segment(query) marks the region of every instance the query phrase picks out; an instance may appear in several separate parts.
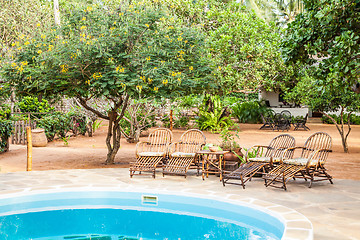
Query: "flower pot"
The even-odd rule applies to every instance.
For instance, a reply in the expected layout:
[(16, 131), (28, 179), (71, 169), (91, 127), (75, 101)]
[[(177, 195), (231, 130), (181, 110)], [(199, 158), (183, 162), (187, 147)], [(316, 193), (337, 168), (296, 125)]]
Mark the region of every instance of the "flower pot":
[(31, 130), (32, 138), (32, 146), (35, 147), (46, 147), (47, 143), (47, 139), (45, 134), (45, 130), (41, 128), (39, 128), (37, 129)]
[(229, 151), (229, 152), (224, 154), (224, 161), (234, 161), (241, 162), (241, 159), (237, 156), (243, 157), (243, 153), (241, 152), (241, 148), (237, 148), (237, 149), (230, 150), (226, 150), (224, 151)]

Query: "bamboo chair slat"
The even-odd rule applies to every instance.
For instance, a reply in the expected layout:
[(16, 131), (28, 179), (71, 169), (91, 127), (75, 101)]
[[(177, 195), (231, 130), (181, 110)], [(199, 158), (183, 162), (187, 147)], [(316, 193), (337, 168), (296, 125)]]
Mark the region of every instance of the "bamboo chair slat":
[[(143, 174), (143, 172), (148, 172), (152, 173), (152, 174), (155, 179), (155, 174), (156, 168), (160, 162), (164, 161), (168, 154), (168, 147), (172, 140), (172, 132), (168, 129), (163, 128), (159, 128), (150, 134), (146, 142), (139, 142), (136, 147), (136, 162), (130, 164), (130, 178), (138, 172), (137, 174)], [(146, 153), (146, 156), (141, 156), (142, 153)]]
[[(326, 133), (322, 132), (318, 132), (311, 135), (306, 141), (302, 148), (301, 155), (299, 159), (306, 159), (307, 161), (306, 166), (298, 160), (298, 164), (296, 161), (298, 159), (289, 159), (282, 163), (278, 166), (265, 175), (263, 177), (265, 181), (265, 185), (268, 186), (280, 188), (287, 189), (286, 183), (291, 179), (296, 178), (310, 179), (309, 187), (311, 187), (313, 182), (320, 181), (329, 180), (332, 185), (332, 178), (326, 171), (324, 166), (327, 158), (332, 146), (332, 141), (331, 137)], [(276, 183), (281, 183), (281, 186), (277, 186)]]
[[(200, 130), (194, 129), (190, 129), (182, 134), (179, 141), (175, 143), (170, 146), (169, 155), (169, 159), (166, 164), (163, 168), (163, 175), (168, 174), (184, 175), (186, 177), (187, 172), (195, 161), (195, 153), (199, 152), (206, 143), (206, 139), (204, 135)], [(185, 156), (174, 156), (176, 152), (184, 155)], [(187, 154), (193, 154), (194, 156), (186, 155)], [(196, 166), (198, 170), (199, 172), (199, 166)]]
[[(249, 160), (248, 155), (250, 150), (256, 148), (264, 148), (266, 149), (264, 157), (269, 159), (269, 161), (256, 161), (256, 159), (250, 159), (250, 161), (240, 165), (238, 169), (230, 173), (223, 176), (223, 185), (228, 184), (226, 183), (241, 185), (245, 188), (245, 183), (253, 177), (257, 172), (262, 174), (273, 167), (274, 163), (273, 159), (275, 158), (279, 159), (282, 155), (286, 149), (290, 148), (295, 146), (295, 139), (288, 134), (281, 134), (271, 140), (268, 146), (260, 146), (256, 145), (251, 148), (246, 152), (245, 159)], [(240, 183), (233, 182), (229, 182), (229, 180), (240, 180)], [(293, 151), (289, 151), (289, 155), (293, 154)], [(257, 156), (259, 158), (259, 150)]]

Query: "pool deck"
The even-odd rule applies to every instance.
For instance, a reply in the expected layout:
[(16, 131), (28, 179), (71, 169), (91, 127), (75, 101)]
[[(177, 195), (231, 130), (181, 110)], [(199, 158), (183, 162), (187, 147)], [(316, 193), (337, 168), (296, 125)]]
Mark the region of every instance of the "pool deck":
[[(101, 169), (61, 170), (6, 173), (0, 174), (0, 197), (15, 195), (21, 193), (41, 192), (74, 189), (110, 189), (122, 191), (134, 191), (139, 190), (154, 193), (166, 192), (171, 193), (180, 193), (184, 195), (203, 195), (215, 198), (246, 202), (279, 212), (289, 220), (288, 225), (292, 230), (286, 233), (286, 239), (310, 239), (308, 229), (312, 229), (308, 222), (299, 219), (303, 215), (312, 222), (314, 240), (321, 239), (333, 240), (360, 239), (360, 181), (334, 179), (333, 185), (326, 181), (314, 183), (312, 188), (308, 188), (308, 183), (302, 180), (298, 180), (288, 183), (288, 191), (272, 188), (265, 188), (261, 179), (254, 179), (246, 184), (246, 190), (239, 186), (227, 184), (225, 188), (216, 176), (211, 176), (203, 181), (201, 177), (197, 177), (192, 171), (187, 178), (176, 176), (162, 176), (159, 171), (155, 179), (148, 175), (135, 176), (131, 179), (127, 168)], [(299, 214), (294, 214), (291, 209), (296, 210)]]

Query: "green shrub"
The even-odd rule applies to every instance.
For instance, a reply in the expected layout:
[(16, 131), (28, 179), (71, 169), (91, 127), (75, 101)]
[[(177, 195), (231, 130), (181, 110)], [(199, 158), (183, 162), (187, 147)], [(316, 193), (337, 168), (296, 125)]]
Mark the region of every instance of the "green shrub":
[(8, 150), (8, 140), (11, 135), (13, 127), (12, 128), (12, 123), (10, 120), (2, 119), (0, 117), (0, 152), (3, 152)]
[(49, 114), (38, 120), (37, 121), (37, 126), (45, 129), (45, 131), (48, 141), (52, 141), (55, 137), (57, 135), (61, 138), (65, 138), (67, 133), (72, 129), (71, 119), (69, 115), (69, 114), (64, 113), (60, 112), (54, 112)]
[(87, 131), (87, 125), (86, 116), (79, 112), (72, 111), (68, 113), (68, 118), (69, 116), (72, 125), (72, 129), (71, 129), (75, 135), (78, 133), (82, 134), (80, 135), (85, 135)]
[[(352, 114), (350, 117), (350, 124), (355, 125), (360, 125), (360, 116)], [(326, 116), (324, 114), (322, 117), (322, 122), (325, 123), (329, 124), (333, 124), (332, 120)], [(333, 118), (334, 118), (337, 123), (340, 124), (341, 124), (341, 120), (340, 116), (339, 116), (335, 114), (328, 114)], [(344, 119), (344, 123), (347, 124), (348, 122), (348, 115), (346, 114), (345, 113), (343, 117)]]
[(261, 102), (257, 101), (248, 101), (250, 102), (245, 102), (236, 104), (232, 106), (232, 116), (236, 117), (241, 123), (259, 123), (262, 121), (261, 116), (261, 114), (266, 115), (272, 109), (267, 108), (266, 105)]
[[(46, 113), (54, 111), (54, 108), (50, 106), (47, 100), (43, 99), (40, 102), (37, 97), (26, 96), (28, 97), (23, 97), (20, 102), (18, 102), (16, 106), (17, 106), (22, 113), (32, 112), (35, 113)], [(42, 116), (42, 114), (33, 114), (32, 117), (39, 118), (43, 117)]]

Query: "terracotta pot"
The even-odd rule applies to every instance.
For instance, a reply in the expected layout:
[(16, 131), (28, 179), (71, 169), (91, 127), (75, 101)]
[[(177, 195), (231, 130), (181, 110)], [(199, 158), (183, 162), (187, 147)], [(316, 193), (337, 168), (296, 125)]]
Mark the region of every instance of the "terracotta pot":
[[(226, 150), (226, 151), (230, 151), (229, 153), (225, 153), (224, 156), (224, 160), (227, 161), (236, 161), (240, 162), (241, 161), (238, 157), (238, 156), (242, 157), (243, 155), (242, 151), (241, 153), (241, 148), (237, 148), (239, 149), (230, 150)], [(233, 153), (235, 152), (236, 154)]]

